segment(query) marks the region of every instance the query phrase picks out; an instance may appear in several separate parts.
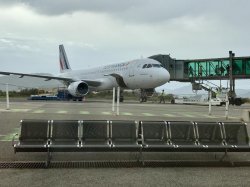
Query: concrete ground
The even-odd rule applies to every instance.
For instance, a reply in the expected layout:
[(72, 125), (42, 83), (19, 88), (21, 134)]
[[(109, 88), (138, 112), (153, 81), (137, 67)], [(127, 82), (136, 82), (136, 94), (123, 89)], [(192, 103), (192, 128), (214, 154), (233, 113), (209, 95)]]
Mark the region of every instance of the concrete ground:
[[(119, 116), (113, 114), (111, 102), (103, 100), (98, 101), (87, 101), (78, 103), (70, 102), (58, 102), (52, 101), (34, 102), (23, 100), (15, 101), (11, 100), (10, 110), (6, 110), (6, 102), (0, 101), (0, 162), (41, 161), (45, 160), (47, 154), (41, 153), (20, 153), (14, 154), (11, 144), (12, 135), (18, 132), (20, 119), (87, 119), (91, 120), (102, 119), (113, 120), (111, 119), (134, 120), (164, 120), (168, 121), (176, 120), (180, 121), (184, 120), (193, 121), (240, 121), (242, 110), (246, 109), (250, 109), (250, 105), (236, 106), (230, 106), (229, 115), (229, 119), (225, 119), (225, 107), (212, 107), (212, 116), (208, 115), (208, 106), (178, 105), (150, 103), (139, 103), (132, 101), (127, 101), (121, 103)], [(113, 185), (130, 186), (200, 186), (249, 186), (250, 167), (158, 167), (156, 168), (79, 168), (35, 169), (0, 169), (0, 186), (70, 186), (78, 186), (82, 185), (93, 186), (109, 186)], [(54, 153), (51, 161), (82, 161), (123, 160), (127, 160), (136, 161), (136, 153)], [(144, 155), (145, 160), (178, 161), (188, 161), (193, 160), (197, 161), (215, 160), (215, 153), (149, 153)], [(246, 153), (230, 153), (230, 160), (248, 161), (250, 154)], [(224, 154), (218, 153), (216, 155), (218, 158)]]

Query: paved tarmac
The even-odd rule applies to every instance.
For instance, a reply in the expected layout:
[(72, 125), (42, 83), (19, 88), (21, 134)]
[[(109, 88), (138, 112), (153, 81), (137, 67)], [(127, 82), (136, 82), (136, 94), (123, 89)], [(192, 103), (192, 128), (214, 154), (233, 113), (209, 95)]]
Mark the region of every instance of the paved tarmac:
[[(42, 153), (20, 153), (14, 154), (11, 142), (13, 134), (17, 133), (19, 129), (19, 121), (22, 119), (87, 119), (91, 120), (95, 119), (105, 119), (110, 120), (114, 119), (131, 120), (176, 120), (180, 121), (184, 120), (197, 121), (241, 121), (241, 113), (243, 109), (249, 109), (250, 105), (236, 106), (230, 106), (229, 113), (229, 120), (225, 119), (225, 108), (212, 106), (212, 116), (208, 115), (208, 106), (180, 105), (149, 103), (139, 103), (132, 101), (126, 101), (120, 104), (120, 116), (113, 114), (111, 102), (106, 100), (78, 102), (34, 101), (15, 100), (11, 102), (10, 110), (6, 110), (6, 102), (0, 101), (0, 162), (10, 162), (33, 161), (38, 162), (46, 160), (46, 154)], [(250, 167), (158, 167), (156, 168), (92, 168), (28, 169), (0, 169), (1, 186), (78, 186), (82, 185), (91, 186), (109, 186), (113, 185), (126, 186), (204, 186), (249, 186)], [(126, 160), (135, 161), (137, 155), (133, 153), (54, 153), (51, 161), (87, 161)], [(145, 160), (163, 160), (174, 161), (183, 160), (187, 161), (194, 160), (198, 161), (215, 160), (215, 153), (149, 153), (144, 155)], [(246, 153), (230, 153), (230, 159), (235, 160), (248, 161), (250, 154)], [(217, 157), (223, 156), (221, 153), (216, 153)]]

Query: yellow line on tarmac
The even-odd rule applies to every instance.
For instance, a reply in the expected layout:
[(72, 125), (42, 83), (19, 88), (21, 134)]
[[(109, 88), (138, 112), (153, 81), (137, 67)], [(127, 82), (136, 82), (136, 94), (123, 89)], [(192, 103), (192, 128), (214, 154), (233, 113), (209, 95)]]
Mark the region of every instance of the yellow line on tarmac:
[(31, 109), (10, 109), (11, 112), (27, 112)]
[(132, 116), (134, 114), (126, 112), (122, 112), (122, 115)]
[(60, 114), (67, 114), (68, 112), (69, 111), (65, 111), (61, 110), (63, 111), (58, 111), (55, 113)]
[(78, 113), (86, 115), (91, 113), (88, 111), (81, 111)]
[(194, 115), (186, 114), (183, 113), (182, 115), (186, 117), (191, 117), (189, 118), (196, 117)]
[(36, 110), (31, 113), (44, 113), (46, 111), (44, 110)]
[(156, 116), (154, 114), (148, 113), (141, 113), (145, 116)]
[(113, 113), (109, 112), (102, 112), (103, 115), (111, 115)]
[(176, 117), (176, 115), (172, 114), (164, 114), (164, 116), (172, 117)]

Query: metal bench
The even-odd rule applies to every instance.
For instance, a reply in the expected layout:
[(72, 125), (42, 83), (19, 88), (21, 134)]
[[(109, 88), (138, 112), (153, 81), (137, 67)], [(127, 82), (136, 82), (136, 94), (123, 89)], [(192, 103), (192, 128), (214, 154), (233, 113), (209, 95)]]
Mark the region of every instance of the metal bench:
[(91, 120), (87, 121), (82, 121), (81, 124), (81, 151), (109, 151), (110, 147), (111, 149), (109, 126), (109, 121), (105, 120)]
[(138, 151), (140, 150), (142, 146), (140, 142), (141, 138), (139, 137), (138, 130), (138, 125), (136, 121), (122, 121), (116, 120), (114, 121), (110, 121), (110, 134), (112, 147), (112, 151)]
[(80, 121), (76, 120), (51, 120), (51, 130), (48, 148), (49, 153), (50, 152), (57, 152), (78, 151), (76, 150), (80, 148), (80, 142), (79, 131)]
[(246, 151), (250, 151), (249, 140), (248, 134), (247, 131), (246, 123), (237, 122), (231, 123), (233, 122), (223, 122), (221, 123), (223, 130), (224, 134), (225, 146), (228, 152), (229, 151), (234, 151), (232, 152), (240, 151), (238, 152)]
[(163, 121), (141, 121), (140, 123), (140, 127), (141, 131), (143, 151), (165, 151), (170, 148), (173, 147), (170, 142), (170, 139), (167, 127), (167, 122)]
[(20, 131), (19, 140), (15, 145), (14, 143), (14, 139), (17, 134), (14, 136), (12, 140), (12, 144), (14, 148), (14, 152), (46, 152), (48, 147), (49, 141), (48, 141), (50, 130), (49, 125), (50, 127), (50, 122), (47, 120), (32, 120), (26, 119), (20, 121)]
[(245, 123), (237, 122), (201, 122), (179, 121), (138, 121), (130, 121), (114, 120), (115, 121), (102, 120), (22, 120), (20, 124), (20, 132), (19, 139), (16, 143), (12, 142), (15, 152), (48, 152), (48, 156), (47, 163), (50, 163), (51, 152), (111, 152), (139, 152), (141, 156), (141, 152), (232, 152), (250, 152), (249, 139)]
[(222, 123), (214, 122), (195, 122), (196, 131), (197, 135), (198, 146), (201, 152), (202, 151), (223, 151), (224, 145), (225, 145), (225, 141), (223, 137), (223, 130), (221, 124)]
[(172, 121), (168, 122), (168, 128), (169, 132), (170, 144), (172, 144), (175, 149), (171, 151), (195, 151), (197, 147), (197, 141), (196, 134), (194, 126), (194, 123), (189, 121)]

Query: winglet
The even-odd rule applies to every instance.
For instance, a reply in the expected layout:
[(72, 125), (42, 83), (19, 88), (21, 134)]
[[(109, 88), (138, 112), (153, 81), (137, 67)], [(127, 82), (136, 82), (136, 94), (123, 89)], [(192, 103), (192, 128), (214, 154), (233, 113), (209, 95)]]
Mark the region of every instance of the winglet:
[(59, 45), (59, 57), (60, 67), (60, 71), (61, 73), (67, 71), (67, 70), (71, 70), (70, 64), (69, 64), (67, 56), (63, 45)]

